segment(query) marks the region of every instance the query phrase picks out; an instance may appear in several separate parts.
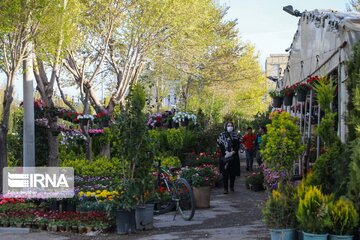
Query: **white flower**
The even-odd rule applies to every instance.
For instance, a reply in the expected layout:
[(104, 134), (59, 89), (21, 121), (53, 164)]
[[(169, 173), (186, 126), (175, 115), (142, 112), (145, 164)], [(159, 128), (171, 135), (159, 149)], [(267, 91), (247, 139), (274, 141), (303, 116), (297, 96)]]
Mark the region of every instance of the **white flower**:
[(93, 121), (94, 120), (94, 116), (87, 114), (83, 114), (85, 115), (79, 115), (78, 114), (77, 119), (89, 119)]

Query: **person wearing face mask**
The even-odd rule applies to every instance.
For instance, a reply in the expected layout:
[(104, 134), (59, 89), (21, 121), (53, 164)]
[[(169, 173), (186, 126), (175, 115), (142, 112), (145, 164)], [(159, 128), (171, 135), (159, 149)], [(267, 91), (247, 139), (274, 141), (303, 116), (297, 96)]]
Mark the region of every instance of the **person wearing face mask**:
[(236, 131), (234, 131), (234, 125), (231, 121), (225, 124), (224, 129), (225, 131), (220, 134), (217, 140), (218, 147), (220, 148), (221, 154), (219, 161), (220, 172), (221, 172), (223, 176), (224, 194), (228, 194), (229, 190), (229, 180), (230, 182), (230, 191), (234, 192), (234, 185), (236, 176), (240, 176), (240, 164), (239, 157), (238, 153), (240, 145), (239, 137)]

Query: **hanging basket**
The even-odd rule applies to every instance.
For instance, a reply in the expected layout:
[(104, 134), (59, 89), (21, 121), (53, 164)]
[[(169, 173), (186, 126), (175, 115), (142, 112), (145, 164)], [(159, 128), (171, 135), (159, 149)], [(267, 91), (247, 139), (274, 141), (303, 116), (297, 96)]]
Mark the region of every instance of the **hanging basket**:
[(287, 106), (291, 106), (293, 102), (293, 95), (285, 95), (284, 98), (284, 105)]
[(273, 107), (278, 108), (280, 108), (283, 102), (283, 98), (281, 97), (273, 97)]
[(307, 92), (308, 91), (297, 91), (297, 98), (298, 102), (304, 102), (306, 100)]

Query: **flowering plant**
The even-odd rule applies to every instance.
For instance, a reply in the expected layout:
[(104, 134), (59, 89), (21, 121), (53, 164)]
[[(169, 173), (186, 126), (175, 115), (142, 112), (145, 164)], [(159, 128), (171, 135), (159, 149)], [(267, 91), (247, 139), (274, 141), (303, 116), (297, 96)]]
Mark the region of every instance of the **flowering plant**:
[(285, 94), (281, 91), (273, 90), (269, 92), (270, 97), (274, 98), (277, 97), (283, 97), (284, 95)]
[(303, 82), (299, 83), (301, 82), (297, 83), (294, 85), (294, 89), (295, 88), (297, 92), (306, 92), (312, 89), (311, 85), (307, 83)]
[(317, 76), (313, 76), (309, 77), (306, 81), (307, 83), (313, 86), (314, 84), (320, 80), (321, 79)]
[(177, 123), (184, 122), (187, 120), (185, 119), (192, 120), (196, 125), (197, 118), (195, 114), (193, 114), (185, 112), (178, 112), (174, 115), (173, 120), (173, 121)]
[(258, 170), (259, 171), (255, 171), (245, 177), (245, 181), (247, 188), (248, 188), (255, 191), (259, 191), (264, 190), (264, 176), (263, 172)]
[(293, 96), (295, 93), (295, 89), (296, 89), (294, 85), (290, 86), (287, 86), (283, 89), (281, 91), (283, 94), (283, 96)]
[(95, 116), (95, 122), (108, 121), (109, 121), (111, 117), (111, 113), (110, 115), (107, 111), (102, 111), (98, 113)]
[(191, 185), (195, 187), (208, 186), (215, 186), (215, 184), (220, 178), (220, 174), (217, 168), (212, 165), (208, 164), (203, 164), (202, 166), (196, 167), (187, 167), (183, 168), (180, 172), (180, 175), (187, 180)]
[(95, 118), (91, 115), (89, 114), (85, 114), (83, 115), (78, 115), (77, 118), (78, 120), (83, 119), (89, 120), (93, 121), (94, 119)]

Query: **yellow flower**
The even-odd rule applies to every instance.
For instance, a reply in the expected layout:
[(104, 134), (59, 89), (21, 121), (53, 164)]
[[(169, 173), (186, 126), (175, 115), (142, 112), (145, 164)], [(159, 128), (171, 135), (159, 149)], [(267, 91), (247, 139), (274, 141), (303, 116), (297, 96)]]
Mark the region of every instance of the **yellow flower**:
[(96, 191), (97, 195), (98, 194), (102, 192), (99, 190)]
[(90, 193), (89, 191), (84, 194), (88, 197), (92, 196), (91, 195), (91, 191)]
[(84, 194), (83, 190), (82, 192), (81, 190), (78, 194), (79, 197), (83, 196)]

